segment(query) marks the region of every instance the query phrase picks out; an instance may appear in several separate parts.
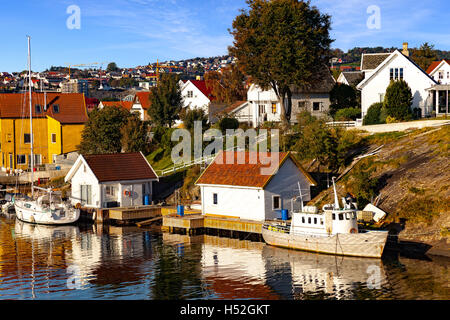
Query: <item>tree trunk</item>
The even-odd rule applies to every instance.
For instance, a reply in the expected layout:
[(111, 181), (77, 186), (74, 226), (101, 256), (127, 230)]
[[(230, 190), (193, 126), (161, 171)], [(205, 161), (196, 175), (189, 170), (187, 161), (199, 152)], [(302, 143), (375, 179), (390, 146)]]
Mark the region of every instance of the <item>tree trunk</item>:
[(289, 88), (286, 88), (288, 89), (280, 90), (279, 95), (279, 101), (281, 109), (281, 121), (284, 127), (288, 127), (290, 122), (292, 107), (292, 99), (291, 101), (292, 94)]

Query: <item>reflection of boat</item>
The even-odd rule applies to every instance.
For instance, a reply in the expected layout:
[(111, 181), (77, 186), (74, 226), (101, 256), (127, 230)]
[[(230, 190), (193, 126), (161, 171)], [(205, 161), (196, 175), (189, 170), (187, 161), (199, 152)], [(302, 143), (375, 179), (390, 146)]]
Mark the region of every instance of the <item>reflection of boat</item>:
[(15, 234), (22, 237), (37, 240), (67, 239), (75, 239), (80, 235), (80, 231), (78, 226), (55, 226), (39, 225), (26, 223), (20, 220), (16, 219), (15, 228)]
[[(378, 260), (355, 257), (340, 257), (334, 256), (266, 246), (262, 251), (262, 255), (266, 263), (267, 274), (268, 276), (267, 282), (274, 290), (287, 298), (293, 296), (326, 294), (329, 298), (344, 299), (354, 299), (355, 288), (364, 287), (371, 289), (379, 289), (385, 284), (387, 280), (382, 261)], [(283, 274), (283, 280), (278, 277), (269, 277), (273, 274)]]
[[(32, 90), (31, 67), (31, 54), (30, 37), (28, 37), (28, 49), (29, 83), (29, 98), (28, 96), (30, 119), (30, 156), (31, 182), (31, 186), (32, 200), (27, 199), (15, 200), (14, 203), (17, 218), (23, 221), (38, 224), (58, 225), (65, 224), (70, 224), (76, 222), (79, 218), (80, 214), (80, 210), (74, 207), (68, 202), (63, 202), (61, 197), (55, 195), (51, 189), (46, 189), (35, 187), (33, 186), (34, 178), (33, 174), (34, 170), (34, 157), (33, 150), (34, 146), (33, 131), (33, 121)], [(34, 188), (48, 193), (35, 200), (33, 199), (34, 193)]]
[[(358, 231), (357, 218), (357, 208), (352, 204), (345, 204), (343, 209), (340, 208), (335, 183), (333, 177), (333, 184), (335, 196), (335, 201), (334, 205), (327, 205), (323, 207), (323, 211), (319, 212), (316, 207), (305, 207), (299, 212), (293, 212), (292, 220), (290, 224), (286, 222), (269, 222), (264, 224), (262, 232), (262, 236), (266, 242), (271, 245), (308, 251), (340, 255), (380, 258), (384, 250), (388, 234), (388, 231), (370, 231), (362, 230)], [(302, 194), (299, 184), (300, 200), (302, 204)]]

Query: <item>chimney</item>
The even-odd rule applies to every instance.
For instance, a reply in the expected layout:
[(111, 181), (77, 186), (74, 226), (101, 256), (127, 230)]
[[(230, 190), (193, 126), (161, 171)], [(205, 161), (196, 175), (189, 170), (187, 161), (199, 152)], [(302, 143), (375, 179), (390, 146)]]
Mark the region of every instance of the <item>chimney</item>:
[(408, 42), (404, 42), (403, 45), (403, 49), (402, 54), (408, 57), (409, 57)]

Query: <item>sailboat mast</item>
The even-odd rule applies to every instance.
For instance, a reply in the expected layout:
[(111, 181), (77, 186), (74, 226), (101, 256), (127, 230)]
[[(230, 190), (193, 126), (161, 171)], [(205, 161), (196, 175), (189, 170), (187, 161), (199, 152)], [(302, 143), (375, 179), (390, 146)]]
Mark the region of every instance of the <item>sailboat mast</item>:
[(34, 191), (33, 187), (34, 181), (34, 161), (33, 148), (34, 142), (33, 131), (32, 110), (32, 88), (31, 67), (31, 37), (27, 35), (28, 41), (28, 56), (29, 78), (29, 98), (30, 120), (30, 143), (31, 147), (30, 154), (31, 178), (31, 192), (32, 198), (34, 195)]

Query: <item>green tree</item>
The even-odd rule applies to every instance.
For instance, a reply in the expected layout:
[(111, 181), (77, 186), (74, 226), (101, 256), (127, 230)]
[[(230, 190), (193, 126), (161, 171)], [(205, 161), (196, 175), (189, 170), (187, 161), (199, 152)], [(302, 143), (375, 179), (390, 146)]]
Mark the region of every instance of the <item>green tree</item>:
[(364, 208), (371, 200), (376, 194), (377, 190), (378, 182), (378, 178), (372, 178), (373, 173), (375, 172), (375, 168), (371, 166), (371, 162), (362, 163), (354, 169), (350, 179), (347, 186), (351, 191), (353, 195), (357, 200), (358, 208)]
[(148, 138), (148, 124), (145, 122), (140, 120), (139, 115), (135, 114), (131, 114), (128, 118), (127, 123), (121, 128), (122, 140), (121, 138), (122, 150), (125, 152), (143, 152), (145, 155), (149, 149)]
[(129, 111), (121, 107), (108, 106), (100, 110), (96, 109), (90, 112), (88, 121), (83, 129), (81, 142), (78, 148), (81, 154), (99, 154), (120, 153), (122, 149), (121, 141), (122, 137), (121, 128), (127, 123), (128, 117), (130, 117)]
[(358, 106), (357, 97), (357, 90), (351, 86), (345, 84), (337, 83), (333, 88), (330, 93), (330, 112), (333, 117), (336, 114), (338, 110), (348, 108), (354, 108)]
[(321, 14), (316, 7), (311, 7), (309, 1), (287, 0), (246, 0), (250, 10), (241, 10), (241, 14), (237, 16), (233, 22), (230, 32), (234, 37), (234, 45), (230, 49), (230, 54), (236, 57), (244, 73), (251, 77), (254, 82), (262, 88), (272, 88), (275, 92), (281, 105), (281, 118), (287, 126), (291, 117), (291, 86), (295, 85), (299, 87), (309, 86), (318, 81), (319, 74), (317, 70), (318, 66), (326, 65), (329, 60), (329, 52), (332, 41), (329, 36), (330, 24), (330, 16)]
[(412, 116), (412, 112), (411, 107), (413, 100), (412, 92), (405, 80), (398, 80), (396, 81), (392, 81), (386, 90), (385, 98), (383, 104), (386, 109), (387, 116), (394, 118), (397, 120), (410, 120)]
[(119, 69), (116, 63), (114, 62), (112, 62), (108, 64), (107, 69), (108, 72), (114, 72), (119, 70)]
[(158, 86), (152, 88), (150, 97), (151, 107), (147, 111), (153, 123), (159, 126), (167, 126), (172, 127), (175, 121), (179, 119), (179, 114), (182, 108), (182, 100), (181, 91), (178, 82), (180, 77), (169, 74), (163, 74), (160, 82)]
[(424, 42), (419, 49), (413, 50), (411, 57), (416, 64), (420, 66), (423, 70), (427, 70), (427, 69), (432, 63), (434, 61), (438, 60), (437, 53), (435, 49), (434, 51), (434, 45), (427, 43), (429, 42)]
[(382, 123), (380, 119), (381, 113), (382, 107), (383, 109), (383, 104), (381, 103), (374, 103), (369, 107), (366, 115), (365, 116), (363, 120), (363, 125), (373, 125), (380, 124)]
[(194, 128), (194, 122), (197, 121), (201, 121), (202, 123), (202, 129), (207, 131), (208, 127), (208, 118), (203, 109), (197, 108), (196, 109), (190, 110), (191, 109), (186, 110), (182, 116), (183, 124), (184, 122), (184, 127), (188, 130), (193, 130)]
[(227, 129), (231, 129), (235, 130), (239, 128), (239, 123), (237, 119), (228, 117), (225, 117), (221, 119), (218, 124), (221, 131), (225, 134)]

